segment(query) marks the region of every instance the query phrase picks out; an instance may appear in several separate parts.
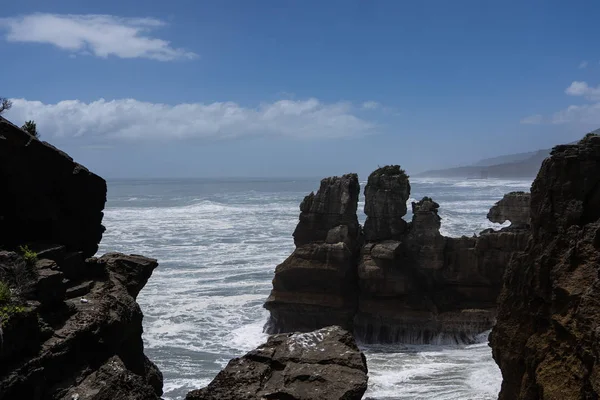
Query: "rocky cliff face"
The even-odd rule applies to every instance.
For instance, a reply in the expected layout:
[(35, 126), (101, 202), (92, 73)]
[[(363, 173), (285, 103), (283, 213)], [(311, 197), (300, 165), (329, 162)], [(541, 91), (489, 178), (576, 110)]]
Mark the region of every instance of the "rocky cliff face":
[(7, 121), (0, 118), (0, 239), (0, 399), (158, 399), (162, 393), (162, 374), (144, 355), (142, 339), (142, 313), (135, 299), (157, 265), (156, 259), (118, 254), (108, 254), (98, 258), (91, 257), (96, 251), (104, 229), (101, 224), (102, 212), (106, 198), (106, 185), (103, 179), (91, 173), (55, 148), (32, 137)]
[(300, 206), (301, 212), (298, 225), (294, 233), (296, 248), (292, 255), (276, 268), (272, 292), (264, 306), (270, 311), (270, 318), (266, 326), (267, 333), (272, 333), (301, 331), (305, 332), (331, 325), (338, 325), (350, 330), (356, 307), (356, 294), (357, 290), (356, 267), (357, 256), (362, 238), (356, 213), (360, 188), (356, 173), (343, 176), (323, 179), (319, 191), (305, 197)]
[(266, 343), (242, 357), (231, 360), (228, 364), (206, 388), (190, 392), (187, 396), (186, 400), (229, 400), (278, 399), (301, 400), (360, 400), (367, 388), (367, 369), (365, 357), (358, 348), (351, 334), (335, 326), (307, 333), (283, 334), (271, 336)]
[[(471, 341), (475, 335), (492, 328), (495, 318), (495, 302), (502, 285), (502, 278), (505, 268), (513, 254), (525, 249), (530, 232), (522, 227), (502, 232), (486, 231), (478, 237), (448, 238), (439, 234), (441, 219), (438, 214), (439, 205), (429, 197), (412, 203), (413, 217), (410, 223), (404, 222), (410, 190), (409, 179), (398, 165), (378, 169), (370, 175), (365, 190), (365, 212), (364, 241), (359, 230), (355, 230), (355, 205), (352, 211), (346, 210), (344, 221), (352, 221), (352, 234), (348, 240), (335, 239), (328, 242), (326, 238), (336, 222), (321, 226), (317, 224), (306, 225), (307, 202), (315, 196), (310, 194), (301, 205), (302, 212), (296, 233), (301, 230), (303, 240), (292, 255), (276, 268), (272, 294), (264, 306), (272, 312), (267, 332), (307, 331), (334, 324), (353, 330), (356, 336), (365, 342), (408, 342), (417, 343)], [(342, 178), (330, 178), (322, 181), (318, 195), (320, 204), (338, 204), (349, 192), (326, 188)], [(358, 180), (352, 184), (354, 199), (358, 199)]]
[(591, 135), (577, 144), (554, 147), (549, 159), (544, 162), (532, 186), (531, 197), (531, 217), (532, 239), (525, 253), (515, 258), (508, 268), (499, 301), (498, 320), (490, 338), (494, 357), (504, 376), (499, 399), (600, 399), (600, 275), (600, 137)]

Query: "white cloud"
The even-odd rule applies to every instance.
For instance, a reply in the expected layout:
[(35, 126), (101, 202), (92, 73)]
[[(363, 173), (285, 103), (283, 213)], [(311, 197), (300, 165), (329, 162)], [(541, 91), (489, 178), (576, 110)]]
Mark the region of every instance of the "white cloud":
[(522, 124), (530, 124), (534, 125), (541, 124), (543, 121), (543, 116), (539, 114), (534, 114), (536, 115), (531, 115), (527, 117), (521, 119), (520, 122)]
[(565, 89), (565, 93), (572, 96), (583, 96), (591, 100), (600, 100), (600, 86), (595, 88), (589, 86), (586, 82), (582, 81), (573, 81), (569, 87)]
[(31, 119), (35, 120), (44, 137), (86, 137), (94, 139), (125, 140), (171, 140), (200, 138), (219, 139), (228, 139), (251, 136), (272, 136), (302, 139), (337, 138), (366, 135), (376, 131), (376, 124), (353, 115), (356, 108), (344, 102), (326, 104), (312, 98), (307, 100), (282, 100), (271, 103), (264, 103), (255, 108), (243, 107), (233, 102), (197, 103), (187, 103), (172, 105), (143, 102), (133, 99), (124, 99), (108, 101), (102, 99), (88, 103), (75, 100), (68, 100), (50, 104), (22, 99), (13, 99), (13, 108), (5, 114), (7, 118), (17, 123)]
[(600, 125), (600, 103), (591, 103), (593, 104), (577, 105), (572, 105), (554, 114), (552, 119), (552, 123), (557, 124), (575, 123), (592, 124)]
[(84, 53), (88, 52), (96, 56), (104, 58), (111, 56), (123, 58), (144, 58), (165, 61), (196, 58), (197, 54), (178, 48), (172, 47), (169, 41), (155, 38), (148, 36), (149, 32), (166, 24), (162, 21), (151, 18), (124, 18), (108, 15), (66, 15), (37, 13), (18, 17), (6, 18), (0, 18), (0, 29), (6, 30), (5, 39), (11, 42), (26, 42), (50, 44), (73, 53)]
[(588, 61), (585, 61), (585, 60), (580, 63), (578, 68), (580, 69), (584, 69), (588, 67)]
[(366, 110), (373, 110), (377, 109), (381, 106), (378, 102), (372, 101), (367, 101), (362, 104), (362, 108)]

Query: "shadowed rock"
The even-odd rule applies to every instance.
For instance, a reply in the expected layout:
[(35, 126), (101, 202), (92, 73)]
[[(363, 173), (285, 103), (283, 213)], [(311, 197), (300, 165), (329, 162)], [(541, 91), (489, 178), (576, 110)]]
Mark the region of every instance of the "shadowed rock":
[(306, 333), (282, 334), (271, 336), (266, 343), (242, 357), (231, 360), (228, 364), (207, 387), (188, 393), (186, 400), (232, 400), (277, 399), (300, 400), (360, 400), (367, 388), (367, 369), (365, 357), (358, 348), (351, 334), (335, 326)]
[(503, 380), (499, 400), (565, 399), (600, 399), (600, 302), (600, 167), (600, 137), (591, 134), (577, 144), (556, 146), (543, 164), (532, 186), (531, 195), (531, 218), (532, 238), (526, 252), (514, 258), (507, 270), (502, 291), (499, 297), (498, 319), (490, 337), (494, 358), (502, 372)]
[(70, 251), (81, 251), (84, 258), (92, 256), (96, 253), (104, 228), (101, 224), (106, 196), (106, 184), (104, 180), (73, 161), (71, 157), (47, 143), (37, 140), (5, 119), (0, 117), (0, 216), (0, 245), (11, 247), (31, 242), (43, 241), (62, 244)]

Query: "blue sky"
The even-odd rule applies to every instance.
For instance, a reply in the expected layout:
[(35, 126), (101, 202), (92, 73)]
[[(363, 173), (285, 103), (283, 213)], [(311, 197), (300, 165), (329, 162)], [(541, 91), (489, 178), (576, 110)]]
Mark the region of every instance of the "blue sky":
[(28, 118), (36, 120), (43, 139), (65, 150), (78, 161), (105, 177), (323, 176), (351, 172), (365, 174), (380, 165), (398, 163), (411, 172), (472, 162), (482, 158), (548, 147), (580, 138), (587, 131), (600, 127), (600, 53), (596, 48), (600, 3), (591, 1), (327, 1), (111, 1), (21, 1), (3, 4), (0, 19), (0, 53), (2, 57), (0, 96), (12, 98), (14, 106), (5, 116), (19, 125)]

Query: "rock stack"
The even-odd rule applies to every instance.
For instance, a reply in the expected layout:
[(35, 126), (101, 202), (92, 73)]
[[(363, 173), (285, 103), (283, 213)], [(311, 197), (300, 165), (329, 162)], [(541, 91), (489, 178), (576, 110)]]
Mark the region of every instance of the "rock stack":
[[(478, 237), (447, 238), (440, 234), (439, 204), (427, 197), (412, 203), (413, 218), (409, 224), (404, 219), (411, 188), (408, 177), (399, 166), (386, 166), (375, 171), (369, 176), (365, 191), (365, 225), (362, 233), (356, 221), (356, 205), (359, 191), (356, 175), (324, 179), (316, 196), (311, 193), (302, 203), (300, 221), (294, 235), (297, 247), (294, 253), (276, 269), (272, 292), (265, 306), (272, 313), (266, 328), (269, 333), (279, 332), (308, 331), (335, 324), (351, 330), (360, 339), (366, 342), (452, 343), (472, 341), (476, 335), (490, 329), (494, 325), (496, 298), (501, 288), (504, 270), (511, 257), (525, 248), (529, 235), (527, 227), (521, 223), (509, 231), (485, 231)], [(337, 204), (345, 204), (349, 193), (352, 207), (332, 213), (327, 209), (340, 210)], [(344, 184), (345, 190), (337, 190), (339, 182), (345, 182), (352, 176), (352, 185)], [(333, 252), (334, 248), (343, 249), (342, 256)], [(333, 232), (350, 232), (340, 236)], [(332, 220), (330, 215), (343, 215)], [(320, 205), (333, 205), (328, 208)]]
[(357, 291), (356, 264), (362, 238), (356, 213), (360, 189), (357, 174), (349, 174), (344, 176), (323, 179), (317, 194), (312, 193), (305, 197), (300, 206), (300, 220), (294, 233), (296, 248), (292, 255), (276, 268), (272, 292), (264, 306), (270, 311), (270, 318), (266, 326), (267, 333), (274, 333), (300, 331), (305, 332), (331, 325), (337, 325), (350, 330), (357, 303), (356, 293)]

